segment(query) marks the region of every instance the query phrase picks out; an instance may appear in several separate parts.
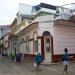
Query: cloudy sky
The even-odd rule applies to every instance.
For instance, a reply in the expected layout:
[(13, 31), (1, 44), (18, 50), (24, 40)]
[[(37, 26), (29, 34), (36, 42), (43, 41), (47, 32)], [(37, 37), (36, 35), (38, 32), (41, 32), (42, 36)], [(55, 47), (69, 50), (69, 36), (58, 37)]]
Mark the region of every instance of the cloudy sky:
[(0, 25), (4, 25), (11, 24), (15, 17), (16, 17), (16, 12), (17, 14), (18, 10), (19, 3), (22, 3), (31, 5), (35, 5), (40, 3), (41, 2), (42, 2), (54, 5), (60, 5), (60, 6), (65, 4), (74, 3), (75, 3), (75, 0), (0, 0)]

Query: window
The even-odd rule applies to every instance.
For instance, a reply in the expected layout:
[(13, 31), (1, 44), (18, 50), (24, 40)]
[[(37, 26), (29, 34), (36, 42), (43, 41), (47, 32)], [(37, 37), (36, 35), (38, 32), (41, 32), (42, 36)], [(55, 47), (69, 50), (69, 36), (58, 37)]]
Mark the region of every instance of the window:
[(27, 36), (26, 39), (26, 49), (28, 53), (30, 51), (29, 44), (29, 36)]
[(21, 39), (22, 43), (24, 42), (24, 38)]
[(15, 44), (16, 46), (16, 43)]
[(50, 38), (46, 38), (46, 51), (47, 53), (50, 52)]
[(37, 52), (38, 52), (38, 41), (36, 41), (38, 40), (34, 41), (34, 51)]
[(37, 40), (38, 34), (36, 30), (33, 35), (34, 39), (34, 44), (33, 42), (34, 48), (34, 52), (38, 52), (38, 38)]

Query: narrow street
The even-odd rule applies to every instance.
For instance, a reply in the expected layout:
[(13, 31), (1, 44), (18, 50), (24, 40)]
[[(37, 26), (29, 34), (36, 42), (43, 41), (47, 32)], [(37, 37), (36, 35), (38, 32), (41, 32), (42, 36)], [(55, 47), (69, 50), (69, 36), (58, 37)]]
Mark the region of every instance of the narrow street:
[[(8, 57), (4, 57), (0, 56), (0, 75), (64, 75), (63, 72), (63, 65), (61, 64), (55, 64), (45, 65), (41, 65), (41, 67), (42, 71), (37, 71), (36, 68), (33, 67), (33, 63), (25, 61), (23, 61), (19, 63), (13, 61), (9, 58)], [(68, 70), (69, 73), (66, 75), (75, 75), (75, 63), (71, 63)]]
[(26, 69), (25, 67), (20, 64), (22, 63), (16, 63), (10, 59), (7, 58), (9, 57), (4, 57), (0, 56), (0, 75), (36, 75)]

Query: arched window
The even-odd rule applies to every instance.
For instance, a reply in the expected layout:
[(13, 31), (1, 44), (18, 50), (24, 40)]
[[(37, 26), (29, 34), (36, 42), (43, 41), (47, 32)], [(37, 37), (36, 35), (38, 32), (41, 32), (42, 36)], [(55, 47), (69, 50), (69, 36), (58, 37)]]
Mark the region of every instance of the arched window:
[(34, 39), (34, 52), (38, 52), (38, 41), (37, 36), (38, 38), (38, 33), (36, 32), (35, 31), (33, 35)]
[(51, 35), (50, 32), (46, 31), (44, 33), (43, 31), (43, 36), (50, 36)]

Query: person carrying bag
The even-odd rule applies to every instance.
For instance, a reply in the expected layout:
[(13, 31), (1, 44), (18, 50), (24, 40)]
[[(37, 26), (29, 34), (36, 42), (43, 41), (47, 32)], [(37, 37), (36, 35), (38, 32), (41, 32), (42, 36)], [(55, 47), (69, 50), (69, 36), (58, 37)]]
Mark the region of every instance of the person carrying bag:
[(36, 69), (41, 71), (40, 66), (40, 65), (42, 62), (42, 55), (38, 52), (36, 56), (35, 57), (35, 62), (34, 65), (38, 68)]

